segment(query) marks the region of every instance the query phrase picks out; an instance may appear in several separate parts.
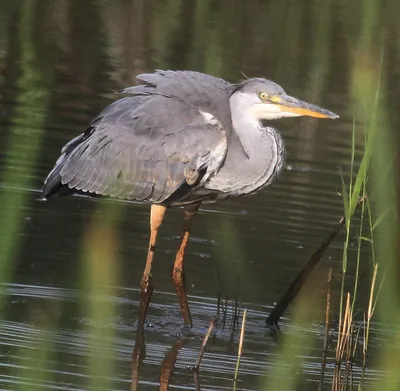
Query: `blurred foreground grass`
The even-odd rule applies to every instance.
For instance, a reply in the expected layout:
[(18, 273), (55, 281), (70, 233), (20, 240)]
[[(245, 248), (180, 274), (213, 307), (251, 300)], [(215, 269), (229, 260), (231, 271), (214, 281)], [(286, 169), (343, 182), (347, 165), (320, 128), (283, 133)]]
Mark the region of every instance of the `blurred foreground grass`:
[[(346, 220), (346, 241), (344, 245), (342, 275), (342, 294), (340, 300), (340, 312), (334, 319), (340, 328), (333, 332), (337, 341), (336, 354), (330, 361), (336, 368), (332, 385), (332, 390), (368, 389), (393, 391), (399, 389), (400, 348), (399, 257), (399, 178), (398, 174), (399, 158), (399, 136), (391, 126), (390, 111), (387, 100), (385, 65), (386, 60), (377, 33), (375, 9), (377, 2), (371, 1), (363, 7), (359, 37), (354, 44), (352, 91), (355, 117), (358, 123), (364, 124), (362, 131), (365, 136), (365, 146), (361, 161), (355, 161), (355, 133), (360, 131), (360, 127), (353, 129), (353, 145), (350, 159), (351, 175), (349, 184), (343, 181), (344, 213)], [(285, 377), (285, 373), (295, 373), (298, 367), (300, 359), (293, 359), (293, 355), (302, 356), (305, 351), (301, 353), (294, 349), (305, 336), (299, 334), (286, 340), (273, 372), (267, 374), (265, 390), (296, 389), (296, 385)], [(364, 311), (364, 321), (360, 323), (353, 314), (360, 280), (359, 267), (361, 260), (361, 244), (364, 240), (369, 244), (370, 276), (369, 281), (371, 291), (369, 305)], [(360, 351), (365, 355), (364, 364), (383, 375), (381, 380), (367, 386), (361, 382), (353, 384), (351, 374), (345, 378), (343, 366), (352, 365), (353, 359)], [(390, 334), (378, 348), (377, 357), (367, 356), (371, 317), (375, 314), (377, 324), (383, 325), (388, 323), (391, 330)], [(350, 235), (356, 235), (359, 244), (357, 248), (357, 268), (356, 275), (352, 283), (354, 287), (352, 292), (344, 292), (347, 267), (347, 255)], [(294, 331), (303, 321), (307, 310), (299, 304), (295, 309), (292, 325)], [(350, 352), (338, 353), (347, 337)], [(282, 373), (282, 367), (292, 362), (292, 367)], [(313, 303), (312, 294), (304, 301)], [(361, 206), (357, 208), (359, 198), (362, 198)], [(305, 349), (310, 347), (311, 342), (306, 342)], [(364, 251), (363, 262), (367, 261)]]

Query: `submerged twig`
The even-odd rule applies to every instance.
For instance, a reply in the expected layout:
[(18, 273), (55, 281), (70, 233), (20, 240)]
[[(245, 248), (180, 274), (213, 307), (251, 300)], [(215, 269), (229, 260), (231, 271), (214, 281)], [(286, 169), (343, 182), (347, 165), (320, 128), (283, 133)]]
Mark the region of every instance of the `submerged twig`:
[(229, 300), (225, 299), (225, 302), (223, 306), (222, 329), (225, 329), (226, 320), (227, 318), (228, 305), (228, 301)]
[(201, 391), (201, 389), (199, 377), (198, 372), (195, 372), (194, 374), (194, 378), (195, 390), (197, 391)]
[(197, 372), (198, 372), (201, 362), (202, 358), (204, 354), (205, 348), (207, 344), (209, 337), (210, 336), (215, 324), (216, 319), (213, 317), (210, 322), (209, 327), (206, 333), (199, 351), (198, 357), (196, 363), (194, 367), (194, 371)]
[(218, 285), (217, 302), (217, 312), (216, 317), (217, 325), (219, 324), (220, 316), (220, 309), (222, 304), (221, 302), (222, 297), (219, 280), (219, 275), (218, 271), (215, 270), (215, 267), (214, 269), (214, 273), (216, 281), (217, 287)]
[(202, 359), (208, 340), (217, 321), (215, 317), (214, 317), (212, 318), (211, 318), (209, 326), (207, 331), (205, 335), (201, 346), (199, 352), (197, 360), (195, 366), (191, 367), (192, 372), (193, 370), (195, 387), (196, 391), (200, 391), (201, 390), (199, 377), (199, 370)]
[(237, 297), (236, 296), (234, 304), (234, 309), (232, 306), (232, 317), (231, 326), (232, 324), (230, 335), (229, 343), (230, 347), (233, 343), (236, 329), (236, 328), (238, 325), (240, 314), (240, 309), (238, 303)]
[[(238, 293), (236, 290), (234, 300), (234, 307), (232, 323), (232, 331), (234, 331), (236, 327), (237, 325), (238, 327), (238, 318), (239, 314), (238, 309), (239, 309), (238, 300)], [(237, 275), (237, 279), (236, 288), (239, 289), (240, 284), (240, 280), (239, 275)]]

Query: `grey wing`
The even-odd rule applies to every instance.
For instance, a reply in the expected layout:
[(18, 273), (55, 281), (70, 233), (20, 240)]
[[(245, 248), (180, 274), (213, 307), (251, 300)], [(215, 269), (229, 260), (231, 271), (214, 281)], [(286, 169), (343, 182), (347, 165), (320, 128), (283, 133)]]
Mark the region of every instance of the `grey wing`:
[(175, 98), (189, 105), (196, 107), (200, 107), (205, 111), (210, 113), (218, 119), (227, 133), (230, 133), (232, 128), (229, 101), (229, 96), (234, 91), (234, 86), (223, 79), (202, 73), (193, 71), (156, 70), (154, 73), (143, 74), (137, 75), (137, 80), (143, 84), (143, 85), (126, 88), (121, 92), (125, 94), (139, 94), (156, 93)]
[(198, 187), (209, 177), (217, 172), (226, 156), (227, 142), (226, 134), (220, 122), (213, 117), (205, 115), (197, 108), (165, 94), (145, 93), (141, 93), (121, 99), (108, 107), (94, 120), (87, 132), (68, 143), (63, 149), (63, 154), (46, 180), (44, 191), (46, 196), (46, 184), (54, 183), (55, 179), (72, 189), (108, 196), (161, 203), (165, 201), (185, 183), (191, 189)]

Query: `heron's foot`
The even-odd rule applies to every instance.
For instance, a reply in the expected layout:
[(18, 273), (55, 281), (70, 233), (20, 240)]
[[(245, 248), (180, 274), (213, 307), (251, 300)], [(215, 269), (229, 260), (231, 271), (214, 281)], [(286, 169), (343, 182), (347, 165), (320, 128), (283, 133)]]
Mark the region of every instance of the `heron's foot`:
[(174, 285), (176, 289), (181, 310), (184, 320), (185, 324), (191, 328), (192, 326), (192, 322), (191, 318), (188, 304), (187, 299), (185, 287), (185, 274), (183, 269), (179, 267), (174, 267), (172, 273), (172, 277)]
[(139, 327), (143, 327), (146, 317), (147, 311), (151, 298), (154, 288), (151, 277), (149, 274), (148, 276), (144, 275), (141, 282), (141, 292), (140, 313), (140, 322)]

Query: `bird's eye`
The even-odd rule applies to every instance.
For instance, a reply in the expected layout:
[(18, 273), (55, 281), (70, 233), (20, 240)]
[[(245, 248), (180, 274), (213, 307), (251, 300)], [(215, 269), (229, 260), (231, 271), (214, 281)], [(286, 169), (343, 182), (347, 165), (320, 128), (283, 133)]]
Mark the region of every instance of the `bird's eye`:
[(262, 101), (266, 101), (268, 100), (268, 96), (267, 93), (263, 92), (262, 91), (259, 95), (259, 97)]

